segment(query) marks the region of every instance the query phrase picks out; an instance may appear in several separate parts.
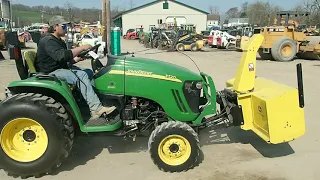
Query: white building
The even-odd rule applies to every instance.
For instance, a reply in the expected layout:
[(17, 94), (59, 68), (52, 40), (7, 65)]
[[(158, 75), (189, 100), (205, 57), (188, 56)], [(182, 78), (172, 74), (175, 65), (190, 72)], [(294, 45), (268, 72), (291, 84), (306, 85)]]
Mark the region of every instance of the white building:
[(209, 14), (207, 17), (207, 27), (209, 28), (213, 26), (219, 26), (220, 22), (220, 16), (216, 14)]
[(175, 17), (178, 25), (183, 24), (194, 24), (196, 27), (196, 31), (199, 32), (206, 30), (207, 26), (207, 16), (209, 13), (174, 0), (157, 0), (152, 2), (132, 9), (124, 12), (116, 16), (113, 20), (114, 24), (122, 29), (122, 33), (126, 33), (128, 29), (134, 29), (142, 27), (144, 28), (144, 31), (149, 31), (149, 26), (158, 26), (158, 22), (170, 24), (174, 24), (174, 19)]
[(228, 24), (224, 24), (223, 26), (226, 27), (238, 26), (242, 26), (249, 25), (249, 18), (232, 18), (228, 20)]

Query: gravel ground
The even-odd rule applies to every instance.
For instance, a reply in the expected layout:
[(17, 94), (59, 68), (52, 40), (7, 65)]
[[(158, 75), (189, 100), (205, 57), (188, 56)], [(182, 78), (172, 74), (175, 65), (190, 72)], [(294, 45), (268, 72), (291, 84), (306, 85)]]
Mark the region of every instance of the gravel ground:
[[(138, 138), (136, 142), (118, 137), (80, 137), (76, 140), (72, 154), (56, 174), (42, 177), (43, 180), (52, 179), (70, 180), (83, 179), (99, 179), (106, 176), (121, 180), (131, 179), (144, 180), (190, 180), (211, 180), (215, 179), (220, 180), (299, 180), (303, 179), (314, 180), (319, 179), (320, 149), (319, 113), (318, 108), (320, 85), (316, 85), (316, 78), (320, 76), (320, 61), (297, 60), (287, 63), (264, 61), (257, 55), (257, 76), (263, 77), (292, 86), (297, 87), (295, 67), (297, 63), (303, 63), (305, 92), (306, 134), (302, 137), (292, 142), (279, 145), (269, 145), (264, 142), (252, 132), (245, 132), (237, 128), (214, 130), (208, 129), (199, 134), (204, 158), (199, 166), (187, 172), (179, 173), (163, 173), (154, 166), (147, 151), (147, 138)], [(224, 88), (225, 81), (235, 76), (241, 55), (240, 52), (211, 49), (207, 48), (205, 52), (186, 52), (195, 62), (200, 70), (212, 76), (218, 89)], [(135, 41), (125, 41), (121, 42), (123, 52), (135, 52), (135, 56), (153, 58), (181, 65), (197, 72), (197, 68), (189, 58), (177, 52), (162, 52), (158, 50), (147, 50)], [(10, 81), (19, 79), (15, 66), (14, 61), (6, 60), (0, 62), (0, 100), (4, 97), (4, 89)], [(0, 180), (6, 180), (13, 179), (0, 170)], [(88, 61), (78, 65), (84, 67), (91, 67)], [(35, 47), (32, 43), (27, 47)], [(6, 51), (2, 55), (8, 56)]]

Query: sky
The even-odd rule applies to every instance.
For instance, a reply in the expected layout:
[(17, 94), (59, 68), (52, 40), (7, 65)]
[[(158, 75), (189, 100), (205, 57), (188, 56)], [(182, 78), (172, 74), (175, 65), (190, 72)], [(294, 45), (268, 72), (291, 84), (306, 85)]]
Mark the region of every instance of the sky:
[[(41, 5), (56, 6), (63, 6), (67, 1), (71, 2), (74, 6), (82, 8), (91, 8), (93, 7), (101, 9), (102, 0), (12, 0), (14, 4), (17, 3), (23, 4), (31, 6)], [(254, 2), (257, 0), (177, 0), (179, 1), (192, 6), (203, 10), (208, 12), (209, 5), (213, 5), (217, 6), (222, 13), (226, 12), (229, 8), (234, 7), (241, 7), (241, 4), (245, 2)], [(129, 2), (132, 1), (135, 6), (139, 6), (153, 1), (154, 0), (111, 0), (111, 7), (115, 5), (121, 6), (126, 5), (126, 9), (130, 8), (129, 7)], [(290, 9), (297, 5), (297, 4), (303, 0), (263, 0), (268, 1), (272, 4), (278, 5), (284, 9), (282, 10), (287, 10), (286, 8)]]

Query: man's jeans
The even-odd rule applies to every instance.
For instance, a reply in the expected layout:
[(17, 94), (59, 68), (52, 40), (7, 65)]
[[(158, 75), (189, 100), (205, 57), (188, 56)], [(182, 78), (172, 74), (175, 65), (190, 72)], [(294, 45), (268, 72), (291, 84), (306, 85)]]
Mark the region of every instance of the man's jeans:
[(59, 79), (67, 82), (68, 84), (75, 85), (80, 89), (82, 95), (87, 102), (88, 105), (91, 111), (96, 111), (100, 109), (101, 107), (101, 103), (92, 86), (93, 86), (92, 77), (93, 79), (93, 74), (92, 70), (88, 69), (80, 69), (79, 67), (73, 66), (72, 71), (67, 69), (59, 69), (49, 74), (53, 74)]

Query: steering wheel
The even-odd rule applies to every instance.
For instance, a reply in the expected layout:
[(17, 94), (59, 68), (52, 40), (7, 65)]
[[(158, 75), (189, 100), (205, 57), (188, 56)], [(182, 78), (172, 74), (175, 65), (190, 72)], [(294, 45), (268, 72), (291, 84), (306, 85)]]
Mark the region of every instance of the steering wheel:
[(78, 56), (78, 57), (85, 58), (86, 54), (87, 54), (91, 51), (93, 51), (97, 53), (98, 49), (101, 45), (102, 44), (98, 44), (94, 46), (87, 50), (81, 52)]

